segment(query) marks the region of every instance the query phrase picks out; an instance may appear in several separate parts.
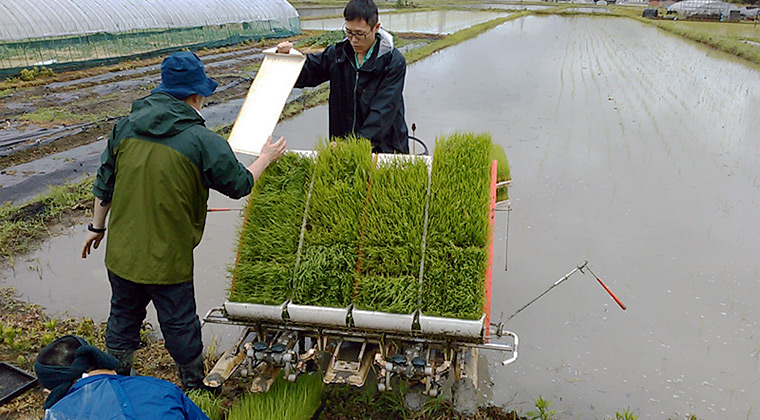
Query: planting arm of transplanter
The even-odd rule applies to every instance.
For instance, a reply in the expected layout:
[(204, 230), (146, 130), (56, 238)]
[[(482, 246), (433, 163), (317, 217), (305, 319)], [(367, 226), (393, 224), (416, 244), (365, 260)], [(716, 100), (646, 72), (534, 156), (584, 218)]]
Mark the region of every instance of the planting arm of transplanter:
[(554, 288), (566, 280), (577, 271), (583, 272), (585, 268), (589, 273), (594, 276), (599, 283), (623, 310), (627, 309), (626, 307), (617, 297), (602, 281), (599, 277), (594, 274), (588, 266), (588, 261), (584, 261), (584, 263), (578, 266), (570, 272), (561, 278), (546, 290), (507, 318), (502, 324), (507, 322), (513, 318), (522, 311), (545, 295)]

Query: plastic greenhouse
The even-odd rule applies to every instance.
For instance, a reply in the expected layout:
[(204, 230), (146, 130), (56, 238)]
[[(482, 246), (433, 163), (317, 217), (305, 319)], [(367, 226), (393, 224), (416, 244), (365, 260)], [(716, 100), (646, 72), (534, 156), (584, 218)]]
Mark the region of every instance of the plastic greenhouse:
[(0, 0), (0, 74), (14, 74), (25, 68), (42, 65), (60, 69), (70, 69), (111, 63), (123, 58), (153, 56), (183, 48), (213, 47), (232, 44), (247, 39), (260, 39), (266, 37), (285, 37), (300, 33), (300, 21), (297, 10), (285, 0)]
[(674, 4), (667, 8), (668, 13), (676, 13), (680, 15), (688, 17), (695, 16), (702, 16), (706, 17), (711, 16), (728, 16), (731, 11), (738, 11), (739, 8), (729, 3), (720, 1), (708, 0), (686, 0)]

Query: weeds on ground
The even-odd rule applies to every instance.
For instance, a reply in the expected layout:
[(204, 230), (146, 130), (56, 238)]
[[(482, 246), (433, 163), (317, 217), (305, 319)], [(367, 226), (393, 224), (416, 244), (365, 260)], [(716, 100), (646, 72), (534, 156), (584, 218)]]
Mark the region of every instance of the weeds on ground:
[(622, 411), (620, 411), (616, 412), (615, 416), (615, 420), (637, 420), (639, 416), (634, 414), (630, 407), (628, 407)]
[(345, 39), (346, 37), (345, 33), (341, 30), (337, 30), (333, 31), (327, 31), (319, 35), (303, 39), (295, 43), (295, 48), (305, 48), (310, 47), (314, 48), (319, 47), (325, 47), (329, 45), (334, 44), (341, 41)]
[(23, 82), (27, 82), (32, 81), (37, 79), (50, 78), (54, 77), (55, 73), (52, 69), (44, 67), (45, 66), (37, 67), (36, 66), (31, 68), (26, 69), (22, 69), (19, 76), (15, 78), (6, 78), (5, 82), (9, 84), (19, 84)]
[(531, 420), (552, 420), (556, 419), (556, 411), (550, 408), (552, 404), (551, 400), (545, 400), (540, 396), (534, 400), (536, 411), (531, 411), (526, 413), (527, 418)]
[(14, 256), (28, 252), (40, 241), (49, 236), (48, 227), (63, 220), (67, 215), (84, 215), (90, 212), (92, 196), (91, 188), (94, 178), (88, 178), (80, 182), (53, 187), (45, 194), (22, 206), (13, 206), (11, 202), (0, 205), (0, 257), (4, 263), (11, 262)]
[(222, 406), (222, 398), (208, 391), (199, 389), (195, 389), (187, 393), (187, 396), (208, 416), (210, 420), (224, 420), (225, 416), (225, 412)]

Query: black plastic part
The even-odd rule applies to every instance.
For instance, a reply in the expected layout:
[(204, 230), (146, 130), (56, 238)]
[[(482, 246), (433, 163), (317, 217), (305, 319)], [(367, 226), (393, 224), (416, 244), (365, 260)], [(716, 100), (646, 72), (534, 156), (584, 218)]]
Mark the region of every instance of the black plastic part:
[(407, 359), (406, 355), (402, 354), (394, 354), (392, 358), (392, 362), (397, 365), (404, 365), (407, 363)]
[(281, 353), (285, 351), (286, 350), (286, 346), (282, 344), (276, 344), (271, 347), (272, 352), (277, 353)]
[(422, 357), (416, 357), (412, 359), (412, 365), (419, 368), (422, 367), (424, 367), (426, 364), (426, 359)]
[(257, 342), (253, 343), (253, 350), (258, 352), (267, 350), (268, 346), (267, 343), (263, 342)]
[(6, 362), (0, 362), (0, 405), (4, 405), (12, 399), (33, 387), (37, 384), (37, 378), (34, 376)]

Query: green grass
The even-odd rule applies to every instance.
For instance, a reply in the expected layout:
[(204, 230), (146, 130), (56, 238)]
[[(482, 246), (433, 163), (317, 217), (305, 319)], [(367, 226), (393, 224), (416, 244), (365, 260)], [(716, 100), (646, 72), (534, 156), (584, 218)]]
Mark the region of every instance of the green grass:
[(19, 120), (35, 123), (45, 123), (72, 124), (96, 121), (107, 117), (108, 112), (104, 111), (96, 113), (89, 113), (85, 114), (79, 113), (75, 113), (65, 108), (55, 107), (49, 108), (45, 107), (32, 112), (26, 113), (18, 117)]
[(196, 389), (187, 393), (187, 396), (208, 416), (210, 420), (224, 420), (224, 410), (221, 404), (222, 402), (222, 398), (204, 390)]
[(321, 375), (317, 374), (300, 375), (295, 383), (286, 382), (282, 377), (278, 377), (268, 392), (261, 394), (246, 394), (229, 409), (227, 420), (269, 420), (273, 419), (306, 420), (311, 419), (321, 403), (323, 387)]
[(299, 49), (306, 47), (325, 47), (332, 44), (342, 41), (346, 38), (345, 33), (341, 30), (336, 30), (334, 31), (327, 31), (318, 35), (311, 37), (306, 38), (295, 43), (294, 47)]
[(52, 187), (44, 194), (22, 206), (15, 206), (9, 202), (0, 206), (0, 258), (5, 261), (11, 261), (14, 256), (31, 251), (38, 242), (49, 236), (48, 227), (63, 220), (66, 215), (73, 214), (85, 214), (92, 206), (93, 195), (91, 191), (94, 178), (88, 178), (80, 182)]
[(246, 208), (246, 218), (240, 232), (239, 239), (237, 264), (233, 270), (233, 278), (229, 297), (231, 301), (269, 304), (280, 304), (290, 297), (298, 244), (309, 182), (309, 178), (313, 163), (311, 159), (294, 153), (288, 153), (265, 171), (254, 187)]

